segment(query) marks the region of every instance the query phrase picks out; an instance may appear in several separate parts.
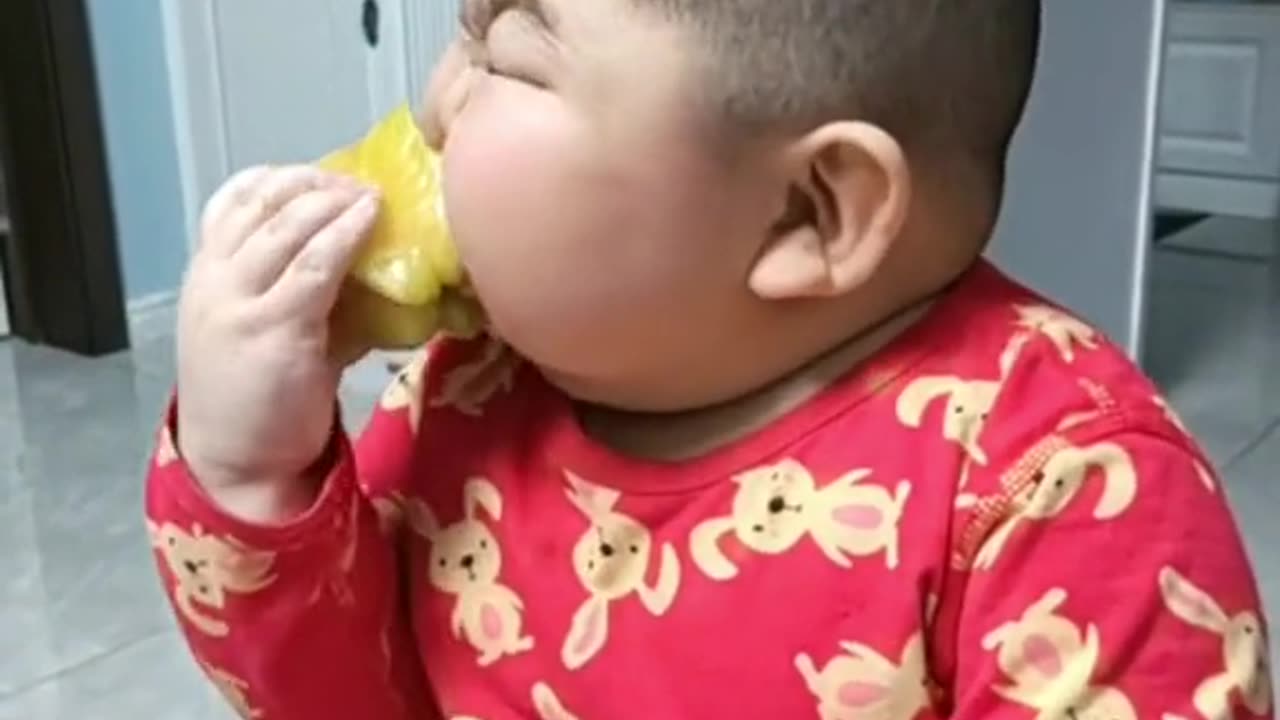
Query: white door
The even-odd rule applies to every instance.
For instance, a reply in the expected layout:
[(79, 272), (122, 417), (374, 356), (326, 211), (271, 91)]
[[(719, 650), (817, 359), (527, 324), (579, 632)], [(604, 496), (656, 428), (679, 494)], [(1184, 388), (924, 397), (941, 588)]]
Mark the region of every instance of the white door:
[[(405, 0), (218, 0), (214, 2), (164, 0), (167, 44), (175, 104), (175, 126), (182, 168), (189, 237), (194, 238), (198, 214), (208, 196), (235, 170), (260, 163), (306, 162), (359, 137), (377, 119), (402, 102), (414, 100), (420, 81), (409, 78)], [(369, 31), (376, 31), (376, 42), (370, 42)]]

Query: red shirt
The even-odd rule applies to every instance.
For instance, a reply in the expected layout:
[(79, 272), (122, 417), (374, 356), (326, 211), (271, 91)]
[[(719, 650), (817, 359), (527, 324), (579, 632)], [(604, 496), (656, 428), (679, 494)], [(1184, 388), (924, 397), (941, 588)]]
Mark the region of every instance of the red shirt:
[(254, 527), (230, 518), (207, 500), (174, 450), (168, 424), (150, 477), (147, 510), (160, 566), (178, 618), (200, 663), (245, 717), (266, 720), (431, 718), (581, 720), (725, 719), (744, 720), (1271, 718), (1265, 633), (1254, 583), (1217, 477), (1151, 383), (1114, 347), (1085, 325), (981, 264), (920, 323), (872, 360), (764, 431), (690, 462), (662, 463), (626, 458), (590, 441), (578, 426), (571, 402), (495, 343), (444, 343), (402, 374), (355, 447), (335, 439), (336, 464), (313, 511), (286, 527)]

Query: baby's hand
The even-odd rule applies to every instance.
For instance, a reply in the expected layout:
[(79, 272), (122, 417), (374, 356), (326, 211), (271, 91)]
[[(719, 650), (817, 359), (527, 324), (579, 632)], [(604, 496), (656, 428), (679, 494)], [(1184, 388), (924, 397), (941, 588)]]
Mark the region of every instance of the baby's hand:
[(354, 255), (377, 217), (378, 196), (351, 181), (312, 167), (252, 168), (232, 178), (210, 200), (203, 216), (202, 240), (183, 288), (178, 331), (179, 447), (193, 473), (222, 508), (249, 521), (279, 522), (305, 511), (315, 499), (315, 479), (305, 477), (324, 452), (333, 428), (341, 362), (328, 353), (328, 319)]

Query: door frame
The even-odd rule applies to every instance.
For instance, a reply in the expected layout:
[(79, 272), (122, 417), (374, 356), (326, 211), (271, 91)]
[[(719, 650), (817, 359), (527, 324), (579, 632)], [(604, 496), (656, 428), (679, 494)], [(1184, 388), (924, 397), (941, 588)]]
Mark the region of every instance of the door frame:
[(0, 141), (5, 149), (3, 170), (10, 199), (12, 231), (4, 262), (13, 330), (20, 338), (88, 355), (100, 355), (128, 348), (128, 329), (102, 122), (88, 16), (83, 1), (5, 0), (0, 3)]
[[(160, 0), (174, 111), (174, 127), (189, 249), (193, 249), (199, 235), (199, 222), (207, 194), (238, 168), (232, 168), (221, 57), (214, 2), (193, 2), (189, 0)], [(423, 30), (418, 24), (429, 21), (439, 13), (428, 6), (440, 5), (413, 0), (378, 0), (381, 16), (381, 32), (377, 51), (368, 53), (367, 73), (370, 79), (371, 106), (387, 111), (408, 100), (415, 100), (420, 90), (421, 62), (414, 57), (418, 39), (432, 37), (431, 26)], [(360, 0), (351, 0), (353, 25), (360, 22), (363, 5)]]

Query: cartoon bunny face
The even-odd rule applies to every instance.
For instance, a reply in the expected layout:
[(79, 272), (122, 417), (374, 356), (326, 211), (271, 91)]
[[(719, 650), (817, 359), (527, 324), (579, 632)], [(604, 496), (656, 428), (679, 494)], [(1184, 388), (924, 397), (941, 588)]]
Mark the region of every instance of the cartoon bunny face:
[(1061, 513), (1080, 491), (1091, 468), (1097, 468), (1103, 473), (1104, 491), (1095, 511), (1095, 517), (1102, 519), (1111, 518), (1127, 509), (1136, 495), (1137, 484), (1136, 471), (1128, 454), (1120, 446), (1104, 443), (1083, 449), (1066, 448), (1053, 455), (1041, 469), (1024, 514), (1029, 518), (1042, 519), (1054, 517)]
[(207, 537), (198, 537), (184, 533), (175, 526), (165, 525), (158, 530), (157, 538), (167, 564), (179, 583), (193, 599), (213, 607), (223, 607), (227, 582), (219, 563), (219, 548)]
[(1223, 643), (1224, 672), (1206, 679), (1197, 689), (1194, 700), (1197, 709), (1206, 717), (1228, 717), (1232, 696), (1238, 691), (1240, 698), (1253, 714), (1266, 715), (1271, 708), (1272, 690), (1267, 655), (1267, 647), (1261, 621), (1254, 611), (1246, 609), (1230, 617), (1216, 599), (1171, 566), (1161, 569), (1158, 581), (1167, 609), (1187, 623), (1218, 635)]
[(650, 557), (652, 541), (649, 530), (630, 518), (615, 514), (602, 518), (594, 524), (592, 531), (583, 535), (576, 544), (573, 553), (573, 563), (580, 581), (591, 592), (611, 600), (622, 598), (643, 584), (646, 568)]
[(968, 381), (956, 377), (938, 376), (920, 378), (911, 383), (900, 396), (897, 403), (897, 416), (906, 427), (918, 428), (922, 426), (927, 408), (939, 398), (946, 397), (946, 402), (942, 422), (942, 434), (944, 438), (963, 447), (974, 462), (984, 466), (988, 458), (978, 442), (1001, 390), (1001, 383), (996, 381)]
[(1071, 502), (1082, 488), (1086, 475), (1086, 467), (1078, 464), (1072, 465), (1061, 463), (1055, 463), (1051, 460), (1049, 464), (1035, 475), (1035, 485), (1028, 491), (1027, 502), (1023, 514), (1028, 518), (1046, 519), (1058, 516)]
[(225, 622), (197, 609), (196, 604), (215, 610), (223, 610), (230, 594), (250, 594), (269, 586), (275, 579), (272, 569), (275, 559), (275, 554), (251, 550), (232, 538), (223, 538), (205, 533), (201, 526), (195, 524), (189, 532), (170, 523), (158, 525), (148, 522), (148, 530), (152, 546), (158, 550), (174, 579), (173, 598), (181, 613), (196, 627), (207, 634), (219, 637), (225, 636), (229, 630)]
[(995, 383), (975, 382), (960, 386), (949, 397), (945, 412), (943, 430), (945, 436), (965, 445), (976, 443), (986, 423), (999, 391), (999, 385)]
[(482, 523), (475, 521), (465, 521), (440, 530), (432, 547), (430, 557), (430, 576), (432, 584), (446, 592), (460, 593), (470, 586), (495, 583), (501, 571), (501, 555), (498, 544), (491, 531)]
[(807, 505), (815, 493), (815, 482), (812, 476), (804, 467), (793, 461), (785, 461), (780, 464), (751, 471), (735, 478), (740, 487), (733, 501), (733, 517), (738, 537), (755, 551), (768, 554), (780, 554), (795, 546), (808, 532)]
[(1224, 642), (1225, 663), (1229, 677), (1240, 679), (1242, 695), (1246, 706), (1258, 715), (1270, 708), (1272, 699), (1271, 674), (1269, 665), (1267, 644), (1260, 618), (1253, 612), (1245, 611), (1230, 619)]

